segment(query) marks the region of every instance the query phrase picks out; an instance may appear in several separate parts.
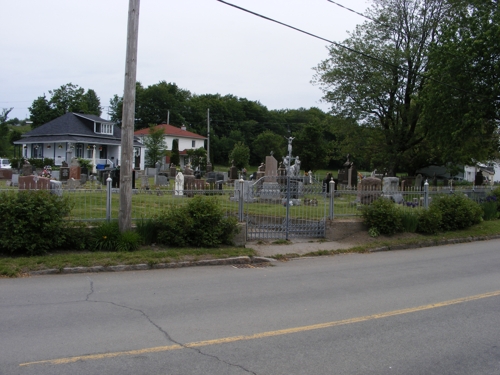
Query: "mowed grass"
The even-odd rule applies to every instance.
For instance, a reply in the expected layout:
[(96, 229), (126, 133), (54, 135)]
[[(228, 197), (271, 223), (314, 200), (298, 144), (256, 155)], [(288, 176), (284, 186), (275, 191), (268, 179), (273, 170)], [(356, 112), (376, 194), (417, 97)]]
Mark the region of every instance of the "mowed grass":
[(242, 256), (252, 256), (256, 255), (254, 250), (241, 247), (203, 248), (154, 248), (150, 247), (144, 247), (135, 252), (102, 252), (70, 251), (50, 252), (43, 256), (23, 257), (16, 257), (0, 256), (0, 277), (17, 277), (25, 275), (32, 271), (51, 269), (61, 270), (67, 267), (84, 267), (147, 264), (152, 265), (160, 263), (167, 263), (185, 261), (192, 261), (212, 259), (219, 259)]

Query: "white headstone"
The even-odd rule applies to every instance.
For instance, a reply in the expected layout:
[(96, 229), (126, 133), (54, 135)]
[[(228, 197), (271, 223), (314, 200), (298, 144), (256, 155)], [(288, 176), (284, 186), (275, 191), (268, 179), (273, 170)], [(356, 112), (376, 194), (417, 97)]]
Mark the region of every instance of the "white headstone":
[(178, 172), (175, 178), (175, 190), (174, 195), (178, 196), (182, 196), (184, 194), (183, 189), (184, 191), (184, 174), (183, 176), (182, 172)]

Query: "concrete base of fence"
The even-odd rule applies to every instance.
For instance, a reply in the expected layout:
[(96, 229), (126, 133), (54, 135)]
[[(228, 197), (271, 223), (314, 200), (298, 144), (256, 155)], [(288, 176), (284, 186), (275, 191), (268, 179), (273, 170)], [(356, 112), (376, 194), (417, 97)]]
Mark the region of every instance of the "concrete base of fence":
[(325, 238), (330, 241), (337, 241), (351, 236), (357, 233), (363, 231), (367, 231), (367, 228), (361, 220), (349, 219), (336, 219), (334, 220), (327, 220), (326, 227)]
[(236, 234), (233, 240), (234, 245), (236, 246), (240, 246), (244, 247), (246, 243), (246, 234), (247, 236), (246, 229), (246, 223), (244, 222), (239, 222), (238, 225), (239, 232)]

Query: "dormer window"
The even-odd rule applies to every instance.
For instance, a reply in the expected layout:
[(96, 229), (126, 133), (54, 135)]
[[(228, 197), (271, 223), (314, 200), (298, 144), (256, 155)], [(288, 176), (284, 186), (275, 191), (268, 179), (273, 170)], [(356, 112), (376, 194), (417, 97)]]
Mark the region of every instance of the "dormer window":
[(109, 123), (96, 123), (94, 124), (95, 128), (94, 132), (97, 133), (102, 134), (113, 135), (113, 124)]

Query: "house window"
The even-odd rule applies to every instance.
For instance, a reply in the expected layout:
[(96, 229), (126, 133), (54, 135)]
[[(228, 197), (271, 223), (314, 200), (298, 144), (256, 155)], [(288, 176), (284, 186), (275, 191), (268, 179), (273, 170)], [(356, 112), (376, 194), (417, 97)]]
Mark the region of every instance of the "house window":
[(113, 124), (109, 123), (95, 123), (95, 133), (113, 135)]
[(43, 158), (43, 144), (39, 143), (37, 144), (33, 144), (32, 147), (32, 158), (39, 158), (39, 159)]
[(192, 148), (195, 148), (196, 142), (195, 140), (192, 140)]
[(83, 158), (84, 156), (84, 151), (83, 144), (79, 143), (78, 142), (75, 146), (75, 157), (79, 158)]

